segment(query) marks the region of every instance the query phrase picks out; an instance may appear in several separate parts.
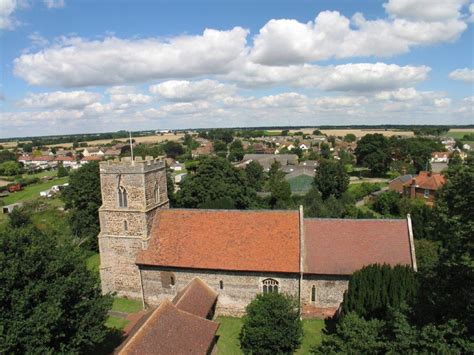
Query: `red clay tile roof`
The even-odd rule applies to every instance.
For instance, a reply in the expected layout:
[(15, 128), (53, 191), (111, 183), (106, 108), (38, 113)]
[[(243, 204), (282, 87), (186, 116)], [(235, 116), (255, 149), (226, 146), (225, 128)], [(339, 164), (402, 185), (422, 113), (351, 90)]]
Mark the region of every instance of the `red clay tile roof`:
[(385, 263), (393, 266), (397, 264), (411, 265), (411, 255), (407, 220), (381, 220), (325, 219), (304, 219), (305, 256), (304, 273), (316, 274), (349, 275), (366, 265), (377, 263), (381, 264)]
[(299, 272), (299, 215), (297, 211), (255, 211), (221, 210), (166, 209), (158, 211), (155, 217), (151, 231), (151, 239), (147, 250), (140, 252), (137, 258), (137, 264), (190, 268), (247, 271), (284, 272)]
[(423, 189), (436, 190), (440, 188), (445, 184), (446, 181), (445, 176), (439, 173), (433, 173), (425, 171), (420, 171), (419, 175), (416, 178), (416, 186)]
[(135, 333), (131, 335), (121, 347), (118, 354), (125, 355), (171, 354), (175, 355), (188, 354), (207, 354), (213, 344), (219, 324), (180, 310), (174, 306), (171, 302), (165, 300), (151, 315)]
[(217, 300), (218, 294), (199, 278), (194, 278), (187, 286), (177, 293), (172, 302), (177, 308), (200, 317), (206, 318), (211, 311)]

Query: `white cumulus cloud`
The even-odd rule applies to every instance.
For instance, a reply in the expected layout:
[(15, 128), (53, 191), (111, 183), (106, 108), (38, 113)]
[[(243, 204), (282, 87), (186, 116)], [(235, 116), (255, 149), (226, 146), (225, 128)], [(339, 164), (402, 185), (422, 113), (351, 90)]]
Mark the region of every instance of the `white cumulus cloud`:
[(235, 91), (235, 87), (223, 84), (213, 80), (206, 79), (198, 81), (176, 80), (171, 80), (150, 86), (149, 91), (154, 94), (155, 94), (164, 99), (172, 101), (188, 102), (193, 101), (220, 96), (231, 93)]
[(473, 83), (474, 81), (474, 69), (464, 68), (462, 69), (457, 69), (453, 71), (449, 74), (449, 76), (452, 80), (465, 81), (463, 82)]
[(101, 99), (102, 94), (98, 93), (85, 91), (71, 91), (69, 92), (58, 91), (49, 93), (31, 94), (19, 102), (20, 106), (27, 108), (39, 108), (48, 109), (52, 108), (65, 109), (79, 109), (96, 102)]
[(49, 9), (59, 8), (63, 8), (65, 5), (65, 1), (63, 0), (44, 0), (44, 2), (45, 6)]
[(229, 31), (219, 31), (207, 28), (202, 35), (190, 36), (180, 36), (165, 40), (153, 38), (132, 40), (109, 37), (102, 40), (90, 40), (82, 38), (66, 38), (60, 43), (37, 52), (24, 54), (14, 60), (14, 73), (33, 85), (72, 87), (96, 85), (107, 85), (140, 82), (177, 77), (194, 77), (206, 74), (226, 72), (234, 60), (245, 53), (247, 31), (240, 27), (236, 27)]
[(18, 4), (17, 0), (0, 0), (0, 29), (5, 30), (10, 30), (14, 28), (17, 24), (17, 21), (14, 19), (13, 14), (17, 8)]
[(467, 3), (467, 0), (390, 0), (383, 5), (388, 14), (399, 17), (417, 20), (434, 21), (450, 19), (458, 17), (462, 6)]

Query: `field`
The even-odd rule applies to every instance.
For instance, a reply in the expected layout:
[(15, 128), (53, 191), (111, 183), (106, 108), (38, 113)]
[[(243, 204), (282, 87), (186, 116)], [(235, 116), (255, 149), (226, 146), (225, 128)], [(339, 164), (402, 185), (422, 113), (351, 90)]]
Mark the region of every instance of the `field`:
[[(396, 135), (399, 136), (404, 136), (409, 137), (414, 136), (413, 131), (404, 131), (394, 130), (386, 129), (388, 130), (378, 129), (380, 130), (374, 129), (329, 129), (325, 130), (321, 130), (322, 133), (331, 136), (339, 136), (343, 137), (349, 133), (352, 133), (358, 137), (362, 137), (368, 134), (380, 133), (388, 137)], [(305, 128), (301, 129), (290, 130), (291, 134), (299, 131), (308, 134), (312, 134), (316, 128)]]
[[(176, 133), (178, 134), (170, 133), (166, 133), (162, 135), (156, 135), (136, 137), (131, 137), (138, 143), (160, 143), (166, 141), (175, 141), (180, 139), (184, 137), (184, 133)], [(96, 140), (86, 141), (89, 146), (99, 146), (111, 143), (114, 139), (102, 139), (100, 140)], [(67, 143), (63, 143), (59, 144), (48, 145), (48, 147), (72, 147), (72, 142)], [(115, 139), (115, 141), (126, 143), (129, 141), (125, 138), (120, 139)]]
[[(237, 354), (242, 354), (239, 344), (239, 333), (242, 325), (242, 321), (240, 318), (228, 317), (218, 317), (216, 321), (220, 323), (218, 332), (219, 338), (217, 345), (218, 350), (218, 354), (228, 354), (232, 355)], [(322, 339), (322, 333), (325, 325), (323, 320), (317, 319), (313, 319), (309, 320), (303, 320), (303, 325), (304, 335), (302, 341), (301, 348), (296, 351), (296, 354), (309, 354), (312, 347), (320, 344)]]
[(14, 192), (2, 199), (5, 205), (6, 205), (18, 202), (22, 202), (32, 200), (40, 197), (39, 194), (42, 191), (49, 189), (55, 185), (59, 185), (63, 184), (67, 182), (69, 178), (67, 176), (62, 178), (57, 178), (47, 182), (34, 184), (26, 186), (22, 191)]
[[(457, 129), (449, 130), (448, 135), (453, 138), (457, 139), (461, 139), (467, 134), (474, 133), (474, 128), (468, 128), (464, 129), (456, 128)], [(470, 144), (467, 142), (466, 142), (466, 143)]]

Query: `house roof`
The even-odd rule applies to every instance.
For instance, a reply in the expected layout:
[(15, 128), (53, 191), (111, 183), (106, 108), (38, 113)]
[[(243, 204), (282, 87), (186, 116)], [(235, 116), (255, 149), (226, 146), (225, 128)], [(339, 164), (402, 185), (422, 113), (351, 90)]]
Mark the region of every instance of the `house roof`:
[(439, 173), (435, 173), (424, 171), (420, 171), (419, 175), (416, 178), (416, 186), (423, 189), (436, 190), (440, 188), (445, 184), (446, 181), (445, 176)]
[(150, 354), (206, 354), (210, 349), (214, 341), (219, 324), (178, 309), (166, 299), (148, 318), (138, 330), (129, 336), (127, 340), (121, 347), (118, 353), (122, 355), (129, 354), (145, 355)]
[(411, 265), (410, 239), (406, 220), (324, 219), (304, 219), (305, 258), (304, 273), (316, 274), (349, 275), (364, 266), (376, 263), (393, 265), (402, 264)]
[(98, 156), (85, 156), (80, 160), (83, 161), (99, 161), (103, 160), (103, 158)]
[(194, 278), (187, 286), (177, 293), (172, 302), (177, 308), (200, 317), (206, 318), (212, 309), (217, 300), (218, 294), (199, 278)]
[(394, 183), (399, 182), (404, 185), (410, 185), (413, 179), (413, 176), (409, 174), (405, 175), (403, 175), (398, 177), (394, 179), (389, 182), (390, 184)]
[(164, 209), (157, 212), (152, 226), (149, 245), (147, 249), (140, 252), (137, 258), (136, 264), (176, 267), (244, 271), (287, 272), (299, 272), (299, 216), (298, 211), (262, 211), (171, 209)]

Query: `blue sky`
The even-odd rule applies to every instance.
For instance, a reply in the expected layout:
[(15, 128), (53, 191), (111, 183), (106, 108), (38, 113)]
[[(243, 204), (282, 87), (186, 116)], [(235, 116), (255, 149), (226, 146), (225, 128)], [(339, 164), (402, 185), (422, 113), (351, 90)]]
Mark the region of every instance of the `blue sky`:
[(2, 46), (0, 137), (140, 129), (278, 125), (377, 124), (474, 124), (473, 19), (474, 4), (469, 0), (301, 1), (142, 1), (0, 0), (0, 26)]

